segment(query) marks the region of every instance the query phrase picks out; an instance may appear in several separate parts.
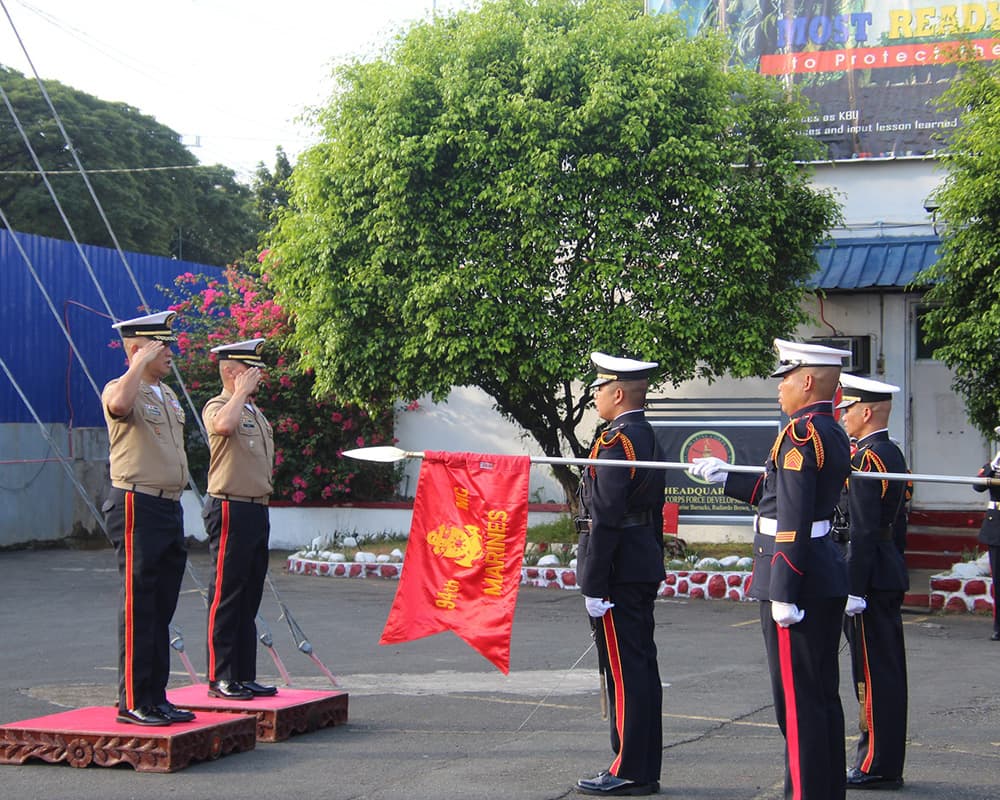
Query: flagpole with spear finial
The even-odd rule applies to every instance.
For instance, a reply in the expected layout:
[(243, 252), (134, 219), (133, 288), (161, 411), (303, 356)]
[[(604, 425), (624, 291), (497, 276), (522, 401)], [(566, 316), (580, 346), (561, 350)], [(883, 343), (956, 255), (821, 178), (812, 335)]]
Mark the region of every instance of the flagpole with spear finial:
[[(692, 464), (686, 462), (653, 461), (536, 456), (530, 456), (530, 462), (537, 464), (557, 464), (589, 466), (688, 470)], [(851, 472), (851, 478), (979, 485), (1000, 487), (1000, 478), (957, 476), (937, 474), (867, 472)], [(423, 459), (425, 454), (421, 451), (408, 451), (392, 446), (376, 446), (343, 451), (343, 455), (354, 459), (384, 463), (390, 463), (409, 458)], [(764, 467), (722, 463), (720, 469), (727, 472), (763, 473)]]

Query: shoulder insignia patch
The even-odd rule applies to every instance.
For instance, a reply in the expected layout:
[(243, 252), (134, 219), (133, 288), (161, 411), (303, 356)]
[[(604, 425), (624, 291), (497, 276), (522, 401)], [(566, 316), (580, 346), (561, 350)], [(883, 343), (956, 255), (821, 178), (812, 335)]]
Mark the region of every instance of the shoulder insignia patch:
[(793, 449), (788, 451), (784, 457), (783, 468), (788, 470), (797, 471), (801, 471), (804, 459), (801, 452), (797, 449)]
[(776, 533), (775, 540), (776, 543), (794, 543), (798, 531), (792, 530), (790, 531), (780, 531)]

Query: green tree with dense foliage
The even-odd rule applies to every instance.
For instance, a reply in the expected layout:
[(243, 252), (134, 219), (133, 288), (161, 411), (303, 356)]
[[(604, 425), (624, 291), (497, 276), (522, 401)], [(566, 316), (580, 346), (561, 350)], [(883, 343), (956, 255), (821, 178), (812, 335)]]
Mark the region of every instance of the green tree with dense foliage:
[(267, 230), (276, 221), (279, 210), (287, 206), (289, 194), (287, 186), (287, 182), (292, 173), (292, 166), (283, 148), (279, 146), (276, 150), (274, 171), (269, 170), (263, 162), (259, 162), (252, 183), (252, 188), (256, 211), (262, 226), (262, 230)]
[[(217, 265), (226, 264), (254, 247), (264, 226), (259, 222), (250, 188), (236, 181), (234, 171), (222, 165), (200, 166), (175, 132), (126, 104), (104, 101), (55, 81), (42, 81), (117, 238), (123, 249)], [(16, 230), (63, 239), (71, 237), (37, 169), (17, 123), (27, 136), (79, 241), (90, 244), (113, 247), (112, 239), (37, 82), (0, 65), (0, 83), (14, 113), (4, 104), (0, 112), (0, 205)]]
[[(415, 23), (378, 59), (347, 64), (339, 72), (339, 91), (321, 114), (322, 141), (301, 156), (291, 178), (289, 205), (271, 237), (268, 268), (282, 302), (296, 320), (295, 341), (319, 385), (363, 403), (373, 397), (411, 399), (427, 392), (441, 400), (453, 386), (479, 386), (550, 455), (585, 455), (591, 431), (576, 432), (591, 396), (583, 383), (592, 349), (660, 361), (664, 381), (762, 374), (773, 364), (772, 341), (804, 321), (799, 301), (816, 266), (812, 249), (839, 216), (834, 198), (811, 187), (799, 161), (818, 152), (803, 132), (805, 107), (770, 79), (725, 64), (730, 47), (714, 34), (689, 39), (677, 18), (645, 16), (635, 0), (495, 0), (479, 9)], [(570, 500), (578, 478), (570, 469), (555, 468)]]
[(933, 305), (923, 317), (928, 337), (939, 346), (933, 354), (955, 372), (954, 388), (962, 396), (972, 423), (986, 436), (993, 438), (993, 429), (1000, 421), (1000, 197), (1000, 62), (973, 62), (963, 62), (959, 73), (941, 99), (943, 106), (959, 111), (960, 123), (946, 141), (946, 177), (934, 196), (939, 206), (936, 215), (943, 232), (938, 261), (918, 278), (932, 284), (924, 299)]

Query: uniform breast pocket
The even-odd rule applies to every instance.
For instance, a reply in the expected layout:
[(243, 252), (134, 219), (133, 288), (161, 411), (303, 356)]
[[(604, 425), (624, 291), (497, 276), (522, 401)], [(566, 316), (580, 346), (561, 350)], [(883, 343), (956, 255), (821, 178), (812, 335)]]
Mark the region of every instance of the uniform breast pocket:
[(144, 403), (141, 410), (141, 417), (148, 423), (155, 426), (164, 424), (166, 421), (163, 410), (157, 405), (150, 403)]
[(238, 430), (241, 435), (253, 437), (259, 436), (260, 431), (256, 423), (252, 420), (244, 418), (241, 422)]

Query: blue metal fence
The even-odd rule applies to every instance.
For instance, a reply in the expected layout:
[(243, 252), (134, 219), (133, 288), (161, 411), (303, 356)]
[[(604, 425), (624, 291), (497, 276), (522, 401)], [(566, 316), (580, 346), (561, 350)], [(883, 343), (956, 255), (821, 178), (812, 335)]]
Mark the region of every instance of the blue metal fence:
[[(140, 299), (117, 250), (83, 244), (84, 261), (74, 243), (51, 238), (0, 230), (0, 353), (19, 386), (44, 423), (70, 423), (75, 427), (103, 427), (104, 423), (99, 400), (35, 280), (27, 262), (37, 274), (56, 311), (73, 340), (99, 390), (126, 367), (122, 349), (109, 346), (119, 339), (99, 292), (103, 293), (117, 319), (126, 319), (143, 314)], [(152, 311), (165, 310), (171, 301), (159, 287), (171, 287), (176, 276), (189, 272), (222, 277), (221, 268), (151, 255), (126, 252), (125, 257)], [(7, 377), (0, 371), (0, 423), (34, 422), (34, 418)], [(92, 279), (87, 267), (88, 261), (94, 274)]]

